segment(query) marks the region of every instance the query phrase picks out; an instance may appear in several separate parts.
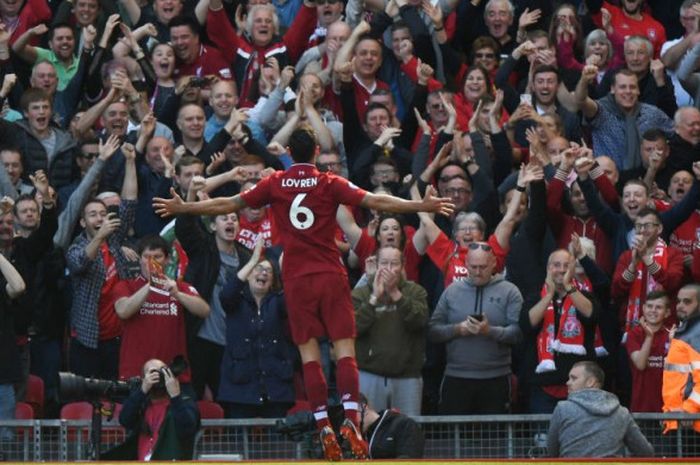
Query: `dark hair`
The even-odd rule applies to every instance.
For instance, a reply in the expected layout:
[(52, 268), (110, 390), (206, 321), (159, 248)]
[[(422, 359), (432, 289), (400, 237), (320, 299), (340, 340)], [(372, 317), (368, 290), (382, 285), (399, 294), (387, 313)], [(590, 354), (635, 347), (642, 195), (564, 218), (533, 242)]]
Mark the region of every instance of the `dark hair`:
[(469, 64), (472, 65), (475, 59), (475, 55), (478, 50), (485, 48), (489, 48), (493, 50), (493, 51), (497, 60), (500, 52), (500, 46), (496, 40), (489, 36), (481, 36), (476, 38), (472, 44), (471, 49), (469, 53)]
[(364, 120), (365, 124), (367, 123), (368, 119), (369, 113), (377, 109), (381, 109), (385, 111), (390, 119), (391, 119), (392, 115), (391, 111), (383, 104), (378, 102), (373, 102), (368, 105), (365, 113)]
[(629, 185), (636, 185), (640, 186), (644, 188), (647, 195), (649, 195), (649, 189), (648, 187), (642, 180), (638, 179), (630, 179), (624, 183), (623, 189)]
[(168, 25), (169, 31), (174, 27), (187, 26), (191, 31), (195, 35), (200, 36), (200, 25), (195, 19), (190, 16), (186, 15), (180, 15), (171, 19)]
[(382, 50), (381, 44), (378, 39), (373, 36), (369, 33), (367, 33), (360, 35), (360, 36), (357, 40), (354, 47), (353, 48), (353, 53), (355, 53), (355, 51), (361, 42), (368, 40), (372, 41), (379, 45), (380, 52), (381, 54)]
[(105, 203), (101, 200), (95, 197), (92, 197), (88, 200), (87, 200), (82, 208), (81, 214), (81, 218), (85, 219), (85, 211), (88, 205), (93, 204), (100, 204), (104, 207), (107, 208)]
[(197, 164), (204, 166), (205, 164), (203, 161), (196, 157), (191, 155), (184, 155), (178, 161), (175, 166), (175, 174), (179, 176), (183, 167), (191, 166)]
[(13, 212), (15, 216), (17, 216), (18, 210), (18, 206), (20, 202), (29, 201), (30, 201), (34, 202), (38, 209), (38, 203), (33, 195), (29, 194), (22, 194), (16, 199), (14, 204), (13, 207)]
[(379, 238), (380, 228), (382, 223), (387, 220), (393, 219), (398, 223), (400, 231), (400, 240), (398, 248), (403, 252), (405, 246), (406, 240), (406, 236), (404, 228), (405, 227), (405, 223), (401, 215), (394, 214), (390, 213), (381, 213), (378, 219), (377, 227), (375, 231), (374, 235), (377, 245), (377, 251), (381, 247), (379, 243)]
[(73, 28), (69, 23), (65, 22), (59, 22), (54, 24), (50, 27), (50, 28), (48, 32), (48, 37), (47, 35), (49, 41), (53, 40), (54, 34), (55, 36), (55, 31), (62, 28), (69, 29), (74, 38), (75, 38), (75, 32)]
[(666, 134), (661, 130), (657, 128), (653, 128), (645, 131), (642, 135), (643, 140), (651, 142), (655, 142), (661, 140), (666, 141), (668, 140)]
[(645, 217), (643, 216), (653, 215), (661, 225), (662, 221), (660, 214), (656, 209), (648, 207), (644, 207), (638, 212), (637, 217), (638, 218)]
[(551, 17), (550, 25), (548, 33), (548, 39), (551, 44), (557, 44), (557, 30), (559, 25), (558, 12), (564, 8), (570, 8), (574, 13), (576, 20), (572, 24), (576, 36), (574, 40), (573, 47), (574, 53), (577, 55), (582, 55), (583, 49), (582, 39), (584, 34), (583, 33), (582, 25), (577, 13), (577, 7), (569, 3), (562, 3), (555, 10)]
[[(461, 84), (460, 88), (460, 92), (464, 93), (464, 87), (469, 75), (476, 70), (480, 71), (484, 77), (486, 84), (486, 92), (484, 95), (493, 96), (493, 85), (491, 77), (489, 73), (483, 66), (479, 65), (472, 65), (464, 74)], [(473, 108), (476, 109), (476, 103)]]
[(29, 106), (33, 103), (44, 101), (48, 101), (52, 109), (53, 107), (52, 101), (49, 96), (43, 89), (35, 88), (28, 88), (22, 95), (20, 99), (20, 107), (24, 112), (28, 111)]
[(387, 95), (391, 97), (393, 103), (395, 100), (393, 93), (388, 89), (381, 88), (377, 88), (371, 93), (370, 98), (373, 96), (383, 96)]
[(670, 302), (670, 298), (667, 292), (666, 292), (662, 290), (656, 290), (647, 294), (646, 298), (645, 303), (652, 300), (662, 299), (662, 298), (666, 300), (666, 305), (668, 306)]
[(596, 362), (590, 361), (581, 361), (574, 364), (572, 368), (574, 367), (581, 366), (584, 370), (588, 376), (592, 376), (600, 387), (604, 386), (605, 380), (605, 376), (604, 372)]
[(21, 150), (18, 146), (9, 144), (2, 144), (4, 145), (0, 145), (0, 152), (6, 151), (20, 154), (20, 160), (21, 158), (21, 154), (22, 154)]
[(634, 77), (639, 81), (638, 77), (635, 73), (628, 69), (623, 67), (615, 71), (614, 72), (612, 76), (611, 83), (615, 85), (618, 75), (622, 75), (630, 77)]
[(100, 139), (96, 136), (90, 136), (78, 142), (80, 143), (77, 145), (81, 148), (86, 145), (99, 145), (100, 141)]
[(398, 20), (391, 25), (391, 32), (398, 31), (396, 30), (404, 29), (408, 30), (409, 34), (409, 35), (412, 39), (413, 35), (410, 30), (409, 26), (407, 22), (403, 20)]
[(552, 73), (556, 74), (557, 78), (557, 80), (560, 80), (560, 77), (558, 68), (552, 65), (539, 65), (534, 68), (533, 73), (533, 79), (537, 74), (546, 73)]
[(288, 144), (291, 157), (297, 163), (307, 163), (312, 161), (318, 145), (315, 135), (307, 129), (299, 128), (293, 131), (289, 138)]
[(153, 234), (142, 237), (138, 242), (137, 247), (137, 251), (139, 255), (142, 255), (145, 250), (162, 250), (166, 257), (169, 255), (169, 251), (170, 247), (165, 239), (158, 235)]

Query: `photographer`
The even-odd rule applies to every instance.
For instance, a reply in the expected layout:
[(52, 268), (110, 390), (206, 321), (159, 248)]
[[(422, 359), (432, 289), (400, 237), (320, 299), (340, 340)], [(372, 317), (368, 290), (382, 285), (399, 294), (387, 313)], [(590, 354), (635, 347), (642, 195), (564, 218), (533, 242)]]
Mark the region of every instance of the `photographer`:
[(394, 409), (388, 409), (378, 412), (370, 407), (365, 396), (360, 394), (361, 429), (363, 436), (370, 446), (369, 455), (370, 459), (382, 459), (397, 458), (401, 459), (416, 458), (422, 458), (424, 453), (424, 436), (419, 426), (414, 420)]
[(124, 403), (119, 419), (120, 424), (129, 430), (130, 434), (125, 443), (118, 447), (124, 456), (133, 459), (136, 455), (139, 460), (188, 460), (192, 458), (194, 440), (200, 421), (196, 403), (193, 398), (181, 394), (179, 382), (165, 363), (157, 359), (151, 359), (145, 363), (140, 389), (134, 389)]

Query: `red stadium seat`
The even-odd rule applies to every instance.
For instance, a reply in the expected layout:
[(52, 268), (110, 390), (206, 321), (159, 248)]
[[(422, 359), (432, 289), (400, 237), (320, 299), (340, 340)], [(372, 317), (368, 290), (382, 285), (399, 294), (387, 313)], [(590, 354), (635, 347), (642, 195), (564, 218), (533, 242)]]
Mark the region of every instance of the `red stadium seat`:
[(15, 419), (22, 420), (34, 420), (34, 410), (32, 406), (28, 403), (24, 402), (17, 402), (15, 409)]
[(211, 401), (201, 400), (197, 402), (198, 410), (202, 419), (224, 419), (224, 410), (218, 403)]
[(45, 403), (45, 391), (43, 379), (35, 375), (29, 374), (27, 385), (27, 390), (24, 401), (30, 405), (34, 409), (34, 414), (33, 418), (43, 418), (44, 407)]

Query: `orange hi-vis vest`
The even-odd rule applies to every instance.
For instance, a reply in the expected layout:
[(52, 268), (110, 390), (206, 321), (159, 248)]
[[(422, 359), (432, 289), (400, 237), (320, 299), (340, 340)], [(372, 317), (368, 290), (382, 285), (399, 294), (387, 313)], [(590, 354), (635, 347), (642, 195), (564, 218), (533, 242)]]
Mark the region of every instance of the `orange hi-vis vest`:
[[(671, 342), (664, 364), (662, 394), (664, 412), (681, 411), (688, 413), (700, 413), (700, 315), (695, 315), (680, 325)], [(664, 434), (678, 428), (677, 421), (665, 421)], [(693, 427), (695, 431), (700, 432), (700, 421), (695, 421)]]

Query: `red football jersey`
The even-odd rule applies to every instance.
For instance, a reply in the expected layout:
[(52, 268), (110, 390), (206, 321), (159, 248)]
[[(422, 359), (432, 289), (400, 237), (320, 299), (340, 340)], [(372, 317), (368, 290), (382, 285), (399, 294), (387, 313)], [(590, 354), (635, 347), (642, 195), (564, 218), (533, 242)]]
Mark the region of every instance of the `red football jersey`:
[(252, 188), (241, 195), (246, 204), (253, 207), (261, 207), (269, 203), (273, 218), (284, 253), (282, 272), (283, 278), (294, 278), (314, 273), (331, 272), (346, 274), (340, 255), (334, 240), (336, 231), (336, 212), (339, 205), (358, 205), (366, 195), (365, 191), (355, 186), (345, 179), (328, 173), (320, 173), (313, 164), (298, 163), (283, 172), (279, 171), (259, 182)]
[[(186, 309), (177, 301), (168, 295), (151, 290), (138, 312), (124, 322), (124, 327), (120, 352), (119, 377), (125, 379), (142, 375), (142, 368), (146, 361), (156, 358), (168, 364), (178, 355), (184, 355), (187, 359), (187, 349), (185, 327), (185, 315)], [(114, 290), (118, 298), (131, 296), (144, 286), (148, 282), (140, 275), (138, 278), (120, 281)], [(188, 295), (199, 296), (197, 290), (189, 284), (178, 280), (178, 290)], [(186, 371), (178, 377), (179, 381), (183, 383), (190, 382), (191, 375), (189, 366)]]

